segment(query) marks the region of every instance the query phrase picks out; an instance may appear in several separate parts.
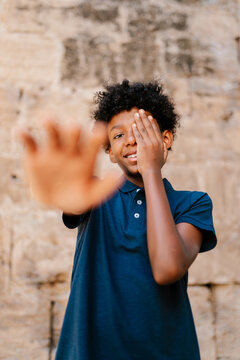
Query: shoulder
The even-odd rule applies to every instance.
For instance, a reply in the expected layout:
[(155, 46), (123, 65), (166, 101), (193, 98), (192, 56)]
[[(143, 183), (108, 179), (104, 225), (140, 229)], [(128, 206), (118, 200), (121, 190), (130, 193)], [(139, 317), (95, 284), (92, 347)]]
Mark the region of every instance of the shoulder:
[(205, 206), (211, 210), (212, 210), (212, 201), (210, 197), (206, 192), (198, 191), (178, 190), (174, 189), (170, 182), (164, 178), (164, 182), (168, 198), (171, 208), (172, 209), (174, 213), (183, 212), (183, 211), (195, 206)]
[(205, 208), (211, 210), (212, 210), (212, 201), (210, 197), (206, 192), (198, 191), (176, 191), (175, 195), (177, 199), (176, 204), (179, 210), (183, 211), (191, 208), (198, 207)]
[(213, 204), (211, 199), (209, 195), (205, 192), (200, 191), (196, 191), (174, 190), (170, 183), (170, 187), (166, 189), (169, 202), (174, 219), (175, 223), (178, 224), (183, 222), (191, 224), (202, 230), (204, 235), (203, 242), (200, 252), (209, 250), (215, 246), (217, 241), (214, 227), (213, 222), (212, 209), (213, 211)]

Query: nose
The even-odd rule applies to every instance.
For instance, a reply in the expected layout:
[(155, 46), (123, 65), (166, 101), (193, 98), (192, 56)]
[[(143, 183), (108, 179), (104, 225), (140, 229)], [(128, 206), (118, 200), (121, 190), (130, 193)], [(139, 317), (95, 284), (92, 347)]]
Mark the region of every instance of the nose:
[(135, 138), (132, 130), (128, 130), (130, 131), (128, 132), (126, 137), (126, 141), (125, 145), (134, 145), (136, 144), (136, 140)]

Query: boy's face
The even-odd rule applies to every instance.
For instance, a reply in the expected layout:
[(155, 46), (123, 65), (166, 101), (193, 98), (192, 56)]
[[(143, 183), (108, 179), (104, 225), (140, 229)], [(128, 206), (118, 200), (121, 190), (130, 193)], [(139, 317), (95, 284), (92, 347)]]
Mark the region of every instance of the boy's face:
[[(112, 118), (108, 125), (108, 136), (110, 145), (109, 148), (109, 152), (110, 160), (114, 163), (118, 163), (118, 164), (128, 179), (131, 180), (132, 178), (141, 177), (138, 171), (137, 160), (136, 153), (137, 155), (137, 145), (136, 140), (133, 134), (132, 127), (134, 120), (134, 115), (139, 109), (135, 107), (128, 111), (123, 111), (116, 115), (112, 117)], [(147, 116), (151, 113), (146, 112)]]

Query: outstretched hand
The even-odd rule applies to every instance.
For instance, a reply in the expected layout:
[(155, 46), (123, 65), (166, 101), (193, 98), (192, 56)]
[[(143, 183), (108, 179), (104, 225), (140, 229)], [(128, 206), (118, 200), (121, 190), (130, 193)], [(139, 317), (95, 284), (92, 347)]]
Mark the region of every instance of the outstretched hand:
[(58, 208), (67, 213), (80, 214), (93, 207), (98, 205), (113, 193), (122, 182), (123, 180), (118, 171), (112, 171), (103, 179), (99, 179), (93, 176), (96, 158), (101, 146), (107, 141), (107, 134), (106, 125), (97, 122), (91, 135), (82, 134), (81, 128), (76, 126), (63, 129), (52, 122), (47, 122), (45, 126), (47, 134), (47, 141), (40, 147), (34, 138), (26, 131), (21, 131), (20, 138), (24, 145), (26, 150), (23, 162), (27, 177), (31, 190), (33, 196), (41, 202), (52, 207)]

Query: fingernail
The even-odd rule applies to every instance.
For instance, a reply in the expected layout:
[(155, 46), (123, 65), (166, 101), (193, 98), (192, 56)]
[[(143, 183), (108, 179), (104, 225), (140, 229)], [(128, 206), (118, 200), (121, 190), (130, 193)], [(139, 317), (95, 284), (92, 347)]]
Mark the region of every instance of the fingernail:
[(144, 114), (146, 112), (142, 109), (138, 111), (141, 113), (139, 114)]
[(136, 124), (134, 122), (132, 126), (135, 127), (136, 127)]
[(139, 118), (139, 114), (137, 113), (134, 115), (138, 118)]
[(148, 117), (149, 120), (153, 120), (153, 118), (150, 114)]

